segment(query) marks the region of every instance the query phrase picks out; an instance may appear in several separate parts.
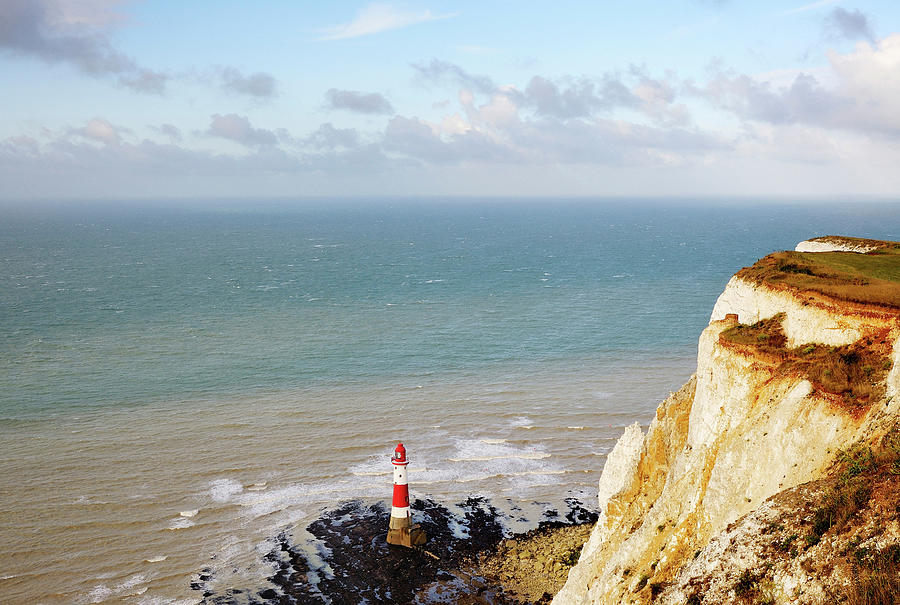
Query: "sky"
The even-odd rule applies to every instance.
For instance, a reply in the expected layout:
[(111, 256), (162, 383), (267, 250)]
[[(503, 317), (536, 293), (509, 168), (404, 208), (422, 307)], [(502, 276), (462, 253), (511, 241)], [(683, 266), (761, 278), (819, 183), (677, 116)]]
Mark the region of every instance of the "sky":
[(844, 196), (900, 198), (900, 2), (687, 0), (614, 2), (512, 1), (309, 2), (281, 0), (0, 0), (0, 200), (149, 199), (220, 197), (465, 196), (763, 196), (805, 198)]

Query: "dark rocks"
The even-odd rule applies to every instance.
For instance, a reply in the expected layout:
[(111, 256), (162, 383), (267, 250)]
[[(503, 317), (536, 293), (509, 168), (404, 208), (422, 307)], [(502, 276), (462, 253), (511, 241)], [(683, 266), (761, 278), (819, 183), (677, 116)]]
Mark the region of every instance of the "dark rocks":
[[(487, 603), (495, 605), (521, 602), (505, 597), (497, 579), (487, 580), (471, 570), (480, 553), (493, 553), (504, 538), (503, 516), (484, 498), (471, 497), (457, 506), (461, 512), (456, 514), (431, 499), (416, 500), (411, 505), (414, 522), (420, 524), (427, 534), (428, 541), (424, 548), (413, 549), (387, 544), (386, 537), (390, 510), (380, 503), (368, 506), (358, 501), (345, 502), (309, 525), (306, 530), (316, 539), (313, 544), (298, 544), (285, 532), (275, 537), (275, 546), (265, 557), (275, 571), (268, 579), (269, 587), (260, 587), (254, 593), (231, 590), (206, 596), (203, 602), (218, 605), (236, 603), (394, 603)], [(540, 524), (564, 526), (595, 514), (583, 508), (577, 500), (570, 499), (564, 522), (557, 513)], [(318, 549), (324, 560), (324, 565), (309, 553), (311, 548)]]

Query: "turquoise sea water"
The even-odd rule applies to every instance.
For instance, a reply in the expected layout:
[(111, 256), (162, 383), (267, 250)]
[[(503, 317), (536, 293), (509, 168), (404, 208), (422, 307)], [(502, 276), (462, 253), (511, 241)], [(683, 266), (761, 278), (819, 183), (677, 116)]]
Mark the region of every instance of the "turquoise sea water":
[(181, 397), (361, 381), (429, 381), (466, 373), (521, 371), (534, 364), (602, 361), (626, 355), (689, 354), (722, 286), (737, 269), (774, 250), (792, 248), (797, 241), (817, 235), (838, 233), (900, 238), (900, 212), (896, 205), (774, 206), (707, 206), (642, 203), (358, 203), (255, 207), (251, 204), (185, 210), (99, 206), (6, 209), (0, 230), (0, 318), (3, 366), (0, 376), (0, 414), (12, 418)]
[(410, 492), (451, 504), (474, 492), (487, 496), (502, 510), (518, 510), (529, 502), (557, 503), (572, 495), (590, 504), (605, 456), (628, 423), (647, 424), (658, 402), (687, 379), (695, 367), (696, 341), (730, 275), (772, 251), (792, 248), (803, 239), (832, 233), (900, 241), (900, 203), (699, 203), (638, 200), (548, 201), (444, 201), (240, 202), (128, 205), (8, 205), (0, 208), (0, 519), (0, 600), (7, 602), (173, 602), (190, 597), (193, 575), (214, 557), (223, 587), (238, 583), (231, 571), (258, 579), (261, 546), (278, 531), (301, 535), (306, 524), (340, 500), (387, 500), (391, 490), (389, 456), (398, 439), (410, 451)]

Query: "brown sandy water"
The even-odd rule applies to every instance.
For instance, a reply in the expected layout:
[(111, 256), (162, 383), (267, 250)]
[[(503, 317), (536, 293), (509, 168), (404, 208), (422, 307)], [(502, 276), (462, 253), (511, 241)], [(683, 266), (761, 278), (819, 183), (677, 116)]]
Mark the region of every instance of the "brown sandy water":
[[(214, 586), (254, 586), (273, 573), (264, 555), (273, 548), (275, 535), (287, 531), (295, 544), (304, 544), (306, 525), (341, 502), (357, 498), (364, 502), (388, 501), (391, 491), (390, 454), (397, 440), (405, 442), (411, 461), (409, 472), (412, 498), (427, 496), (448, 506), (472, 494), (485, 495), (506, 517), (505, 526), (516, 531), (533, 527), (547, 507), (564, 508), (564, 498), (574, 496), (591, 503), (605, 456), (627, 424), (648, 421), (657, 401), (684, 380), (684, 360), (672, 358), (641, 367), (624, 364), (612, 375), (587, 368), (547, 369), (544, 373), (496, 375), (489, 381), (471, 377), (421, 384), (350, 385), (130, 406), (36, 419), (4, 420), (0, 426), (0, 598), (4, 603), (197, 602), (202, 595), (191, 588), (205, 568), (215, 570)], [(466, 535), (464, 523), (450, 531)], [(311, 545), (310, 559), (319, 557)]]

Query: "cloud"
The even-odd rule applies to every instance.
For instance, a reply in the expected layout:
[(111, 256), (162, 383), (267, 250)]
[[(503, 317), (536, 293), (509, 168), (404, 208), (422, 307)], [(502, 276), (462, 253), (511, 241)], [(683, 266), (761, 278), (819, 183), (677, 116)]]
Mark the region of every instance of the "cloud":
[(119, 145), (121, 142), (120, 132), (131, 132), (124, 128), (114, 126), (109, 122), (102, 118), (94, 118), (87, 123), (84, 127), (76, 129), (70, 129), (68, 133), (91, 140), (103, 143), (106, 145)]
[(238, 69), (231, 67), (226, 67), (221, 69), (220, 75), (222, 88), (227, 91), (259, 98), (270, 98), (276, 96), (276, 90), (277, 80), (272, 76), (262, 72), (258, 72), (244, 76)]
[(367, 93), (345, 90), (339, 90), (332, 88), (325, 93), (328, 108), (335, 110), (346, 110), (360, 113), (371, 114), (384, 114), (389, 115), (395, 112), (390, 102), (383, 95), (376, 93)]
[[(399, 165), (410, 166), (408, 160), (388, 158), (378, 142), (318, 151), (289, 153), (276, 146), (267, 145), (246, 148), (235, 153), (219, 153), (149, 140), (131, 141), (119, 137), (117, 144), (97, 145), (98, 138), (114, 143), (116, 129), (101, 117), (76, 132), (71, 129), (56, 131), (41, 127), (41, 135), (0, 138), (0, 199), (141, 197), (173, 196), (296, 195), (297, 187), (325, 187), (332, 191), (363, 193), (358, 177), (366, 175), (378, 180)], [(353, 179), (343, 178), (352, 173)], [(396, 177), (387, 181), (396, 183)]]
[(875, 36), (868, 19), (865, 15), (858, 10), (848, 11), (840, 7), (836, 7), (826, 18), (826, 25), (829, 30), (840, 37), (850, 40), (862, 40), (875, 41)]
[(592, 79), (582, 78), (569, 81), (565, 88), (561, 88), (556, 84), (541, 76), (533, 76), (525, 90), (525, 97), (536, 109), (538, 114), (565, 119), (590, 116), (598, 110), (606, 110), (618, 107), (633, 107), (639, 104), (639, 100), (621, 81), (611, 77), (604, 78), (598, 86)]
[(182, 142), (183, 137), (180, 129), (173, 125), (167, 123), (161, 125), (158, 127), (150, 127), (154, 130), (165, 136), (170, 140), (176, 142)]
[(120, 84), (138, 92), (157, 94), (163, 94), (165, 91), (165, 86), (169, 79), (169, 76), (160, 72), (144, 69), (137, 69), (135, 73), (120, 76), (118, 80)]
[(837, 126), (868, 132), (874, 135), (900, 138), (900, 34), (894, 34), (881, 40), (874, 46), (863, 42), (858, 44), (853, 52), (842, 54), (831, 50), (827, 55), (832, 68), (839, 81), (835, 91), (845, 102), (847, 109), (832, 118)]
[[(384, 146), (387, 151), (438, 165), (448, 165), (468, 163), (544, 166), (559, 165), (654, 165), (687, 162), (731, 147), (731, 141), (693, 129), (643, 125), (615, 119), (600, 119), (587, 115), (586, 111), (565, 108), (543, 113), (529, 111), (532, 96), (516, 91), (500, 90), (480, 105), (470, 91), (462, 90), (460, 100), (464, 115), (455, 114), (435, 123), (416, 118), (396, 116), (390, 121), (384, 135)], [(584, 95), (596, 100), (596, 93)], [(636, 97), (635, 103), (642, 104), (641, 99)]]
[(95, 0), (80, 7), (75, 1), (51, 0), (4, 0), (0, 5), (0, 48), (13, 55), (37, 58), (48, 63), (68, 63), (91, 77), (119, 76), (118, 83), (138, 92), (160, 94), (169, 76), (143, 68), (114, 48), (105, 29), (117, 20), (113, 7), (119, 3), (112, 0)]
[(802, 73), (795, 77), (790, 86), (774, 89), (768, 82), (761, 82), (747, 75), (731, 76), (719, 75), (708, 84), (701, 94), (722, 108), (744, 119), (758, 120), (776, 124), (785, 124), (822, 121), (828, 115), (834, 112), (843, 101), (831, 92), (823, 88), (814, 76)]
[(321, 125), (303, 140), (304, 145), (317, 149), (325, 149), (332, 150), (338, 148), (353, 148), (358, 146), (360, 138), (358, 132), (354, 129), (343, 129), (335, 128), (331, 122)]
[(249, 147), (274, 145), (279, 141), (274, 131), (253, 128), (248, 118), (233, 113), (224, 115), (217, 114), (211, 115), (211, 122), (206, 134), (212, 136), (228, 139)]
[(389, 123), (384, 134), (383, 147), (389, 151), (402, 154), (408, 157), (438, 164), (447, 164), (476, 161), (489, 161), (516, 162), (520, 161), (515, 150), (501, 144), (485, 132), (470, 128), (446, 137), (442, 136), (440, 130), (417, 118), (408, 118), (396, 115)]
[(772, 124), (808, 124), (830, 129), (841, 129), (864, 133), (870, 136), (900, 138), (900, 33), (881, 39), (875, 46), (860, 42), (853, 51), (843, 54), (832, 50), (827, 53), (834, 85), (826, 87), (813, 75), (803, 73), (797, 74), (789, 85), (777, 87), (747, 75), (730, 75), (720, 74), (694, 93), (742, 119), (766, 122)]
[(500, 94), (512, 99), (517, 105), (531, 109), (541, 116), (563, 120), (588, 117), (601, 113), (609, 113), (619, 109), (631, 109), (641, 112), (656, 121), (683, 125), (690, 121), (686, 106), (676, 104), (676, 86), (662, 79), (652, 78), (639, 68), (633, 67), (625, 74), (608, 73), (597, 78), (581, 77), (566, 77), (554, 80), (540, 75), (533, 76), (523, 90), (510, 86), (497, 86), (489, 76), (471, 74), (460, 66), (434, 58), (429, 64), (412, 64), (415, 74), (414, 79), (421, 82), (444, 85), (455, 85), (479, 94), (492, 96)]
[(498, 89), (490, 77), (470, 74), (458, 65), (436, 59), (427, 64), (410, 64), (415, 72), (415, 79), (420, 82), (438, 84), (450, 83), (464, 87), (483, 94), (492, 94)]
[(429, 10), (418, 12), (404, 11), (385, 3), (370, 3), (361, 10), (351, 22), (344, 24), (324, 29), (320, 40), (334, 40), (354, 38), (406, 27), (422, 23), (456, 17), (458, 13), (442, 15), (435, 15)]

